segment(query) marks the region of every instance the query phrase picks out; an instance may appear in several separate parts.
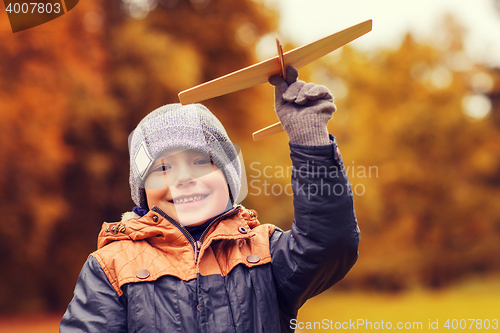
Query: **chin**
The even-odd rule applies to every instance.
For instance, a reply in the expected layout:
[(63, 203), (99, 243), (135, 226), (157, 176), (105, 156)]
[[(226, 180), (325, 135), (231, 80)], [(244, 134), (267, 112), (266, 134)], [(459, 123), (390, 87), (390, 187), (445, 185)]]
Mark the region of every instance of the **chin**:
[(227, 206), (228, 196), (226, 197), (209, 196), (207, 201), (197, 204), (191, 206), (181, 205), (176, 205), (175, 210), (176, 210), (177, 220), (181, 225), (186, 226), (193, 226), (200, 225), (211, 219), (216, 216), (224, 212)]
[(188, 209), (189, 210), (179, 209), (177, 211), (177, 215), (179, 223), (184, 226), (193, 226), (200, 225), (220, 214), (224, 212), (226, 208), (226, 205), (222, 205), (208, 205), (202, 209), (192, 209), (194, 210)]
[(198, 212), (186, 213), (184, 214), (178, 213), (178, 220), (181, 225), (186, 226), (193, 226), (200, 225), (204, 223), (210, 219), (222, 213), (222, 211), (218, 212), (213, 212), (209, 213), (201, 214)]

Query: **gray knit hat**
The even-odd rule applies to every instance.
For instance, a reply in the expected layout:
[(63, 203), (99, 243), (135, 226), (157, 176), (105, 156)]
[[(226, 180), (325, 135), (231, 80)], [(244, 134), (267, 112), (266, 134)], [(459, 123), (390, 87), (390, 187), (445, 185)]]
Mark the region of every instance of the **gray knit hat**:
[(183, 105), (179, 104), (169, 104), (155, 110), (142, 119), (136, 128), (129, 137), (130, 171), (130, 182), (132, 198), (136, 205), (149, 211), (144, 188), (144, 182), (148, 175), (151, 166), (155, 159), (165, 151), (178, 148), (191, 149), (202, 153), (211, 158), (214, 163), (223, 173), (229, 186), (231, 202), (234, 204), (238, 197), (241, 186), (241, 167), (237, 152), (220, 121), (204, 106), (200, 104)]

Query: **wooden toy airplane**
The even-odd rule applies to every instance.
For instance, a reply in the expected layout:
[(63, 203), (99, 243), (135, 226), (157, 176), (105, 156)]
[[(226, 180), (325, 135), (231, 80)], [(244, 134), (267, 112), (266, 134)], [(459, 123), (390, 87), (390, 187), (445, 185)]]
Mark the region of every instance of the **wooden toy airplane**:
[[(179, 99), (182, 104), (189, 104), (220, 96), (234, 92), (267, 82), (269, 77), (280, 74), (285, 78), (285, 69), (291, 65), (298, 69), (322, 57), (372, 30), (372, 19), (361, 23), (301, 47), (296, 48), (283, 54), (281, 44), (277, 38), (278, 56), (269, 59), (245, 68), (183, 91), (178, 94)], [(284, 130), (280, 122), (272, 125), (253, 133), (253, 140), (257, 141)]]

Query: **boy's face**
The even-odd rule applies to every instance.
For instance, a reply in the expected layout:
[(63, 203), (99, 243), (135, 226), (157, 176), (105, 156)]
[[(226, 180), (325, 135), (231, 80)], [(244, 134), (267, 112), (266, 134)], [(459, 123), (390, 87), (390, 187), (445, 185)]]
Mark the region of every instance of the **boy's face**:
[(151, 167), (151, 171), (145, 181), (145, 191), (149, 208), (156, 206), (184, 226), (196, 226), (223, 212), (229, 204), (229, 191), (223, 172), (212, 164), (210, 158), (198, 152), (192, 150), (174, 149), (164, 153), (157, 158)]

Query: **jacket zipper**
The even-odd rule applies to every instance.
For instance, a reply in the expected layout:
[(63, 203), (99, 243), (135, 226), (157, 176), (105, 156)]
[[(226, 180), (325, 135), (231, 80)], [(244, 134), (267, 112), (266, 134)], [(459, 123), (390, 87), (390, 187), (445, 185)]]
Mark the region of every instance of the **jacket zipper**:
[[(195, 262), (197, 263), (198, 261), (199, 253), (203, 242), (211, 227), (217, 222), (231, 213), (232, 213), (240, 209), (240, 206), (236, 206), (238, 207), (234, 207), (228, 211), (213, 220), (206, 228), (200, 237), (199, 241), (196, 241), (195, 246)], [(191, 238), (193, 237), (190, 234)]]
[(200, 241), (195, 241), (195, 240), (185, 227), (173, 219), (159, 208), (155, 206), (152, 210), (160, 214), (181, 231), (188, 240), (192, 246), (195, 256), (195, 263), (199, 262), (198, 261), (199, 253), (204, 239), (208, 231), (213, 225), (215, 223), (220, 220), (224, 217), (235, 211), (240, 209), (240, 205), (231, 209), (222, 215), (213, 220), (207, 227), (200, 237)]

